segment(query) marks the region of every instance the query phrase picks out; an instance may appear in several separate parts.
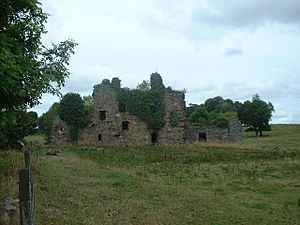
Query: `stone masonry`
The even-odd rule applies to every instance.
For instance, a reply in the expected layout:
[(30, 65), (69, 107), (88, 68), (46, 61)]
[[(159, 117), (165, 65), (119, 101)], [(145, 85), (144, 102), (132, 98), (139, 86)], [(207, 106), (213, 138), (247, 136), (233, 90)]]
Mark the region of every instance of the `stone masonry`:
[[(166, 89), (164, 102), (165, 106), (165, 120), (167, 124), (157, 132), (152, 131), (148, 129), (147, 123), (141, 120), (132, 114), (120, 109), (117, 92), (109, 85), (105, 84), (99, 84), (94, 86), (93, 96), (94, 102), (94, 113), (88, 126), (80, 131), (80, 137), (78, 143), (80, 145), (109, 146), (145, 146), (149, 145), (168, 146), (180, 146), (198, 141), (226, 143), (237, 142), (242, 142), (242, 124), (236, 119), (229, 120), (229, 128), (222, 128), (191, 126), (187, 125), (185, 117), (185, 92)], [(64, 145), (71, 144), (68, 140), (68, 128), (62, 120), (57, 119), (56, 124), (51, 137), (51, 144)], [(174, 127), (170, 122), (170, 118), (174, 112), (178, 118), (178, 124)]]
[(187, 143), (192, 143), (198, 141), (206, 142), (225, 143), (240, 143), (243, 141), (242, 134), (242, 126), (239, 120), (237, 119), (231, 119), (230, 121), (229, 119), (229, 124), (228, 128), (207, 127), (191, 126), (187, 126), (185, 130), (186, 139)]

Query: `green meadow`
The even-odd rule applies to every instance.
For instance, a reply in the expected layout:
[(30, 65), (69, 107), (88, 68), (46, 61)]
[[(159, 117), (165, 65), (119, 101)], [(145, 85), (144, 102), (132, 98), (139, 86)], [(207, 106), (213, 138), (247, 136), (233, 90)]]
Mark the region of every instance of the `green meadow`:
[[(49, 156), (45, 153), (52, 148), (44, 145), (41, 137), (29, 137), (34, 145), (34, 176), (36, 200), (36, 224), (43, 225), (84, 224), (88, 225), (109, 224), (219, 224), (300, 224), (300, 125), (272, 125), (272, 131), (264, 133), (264, 137), (255, 137), (253, 133), (245, 133), (243, 145), (218, 145), (199, 143), (182, 148), (157, 148), (153, 147), (141, 148), (74, 148), (59, 149), (62, 153), (58, 156)], [(11, 194), (17, 196), (18, 187), (17, 180), (18, 170), (23, 166), (22, 153), (12, 152), (0, 152), (1, 185), (0, 195)]]

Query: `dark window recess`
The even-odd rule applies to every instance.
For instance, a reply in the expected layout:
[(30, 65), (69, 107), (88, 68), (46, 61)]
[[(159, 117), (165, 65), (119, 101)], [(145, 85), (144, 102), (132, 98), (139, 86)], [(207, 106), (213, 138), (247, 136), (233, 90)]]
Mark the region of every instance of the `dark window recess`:
[(157, 132), (153, 132), (152, 134), (151, 132), (151, 140), (152, 144), (153, 144), (157, 143), (158, 139), (158, 133)]
[(126, 105), (122, 103), (119, 103), (119, 112), (126, 112)]
[(107, 112), (105, 111), (99, 111), (99, 116), (100, 120), (105, 120), (107, 117)]
[(198, 140), (202, 142), (206, 142), (207, 140), (206, 133), (202, 132), (200, 133), (199, 134), (199, 138), (198, 136), (199, 139)]
[(122, 130), (129, 130), (129, 122), (127, 121), (122, 121)]
[(98, 134), (98, 141), (101, 141), (102, 139), (102, 135), (100, 134)]

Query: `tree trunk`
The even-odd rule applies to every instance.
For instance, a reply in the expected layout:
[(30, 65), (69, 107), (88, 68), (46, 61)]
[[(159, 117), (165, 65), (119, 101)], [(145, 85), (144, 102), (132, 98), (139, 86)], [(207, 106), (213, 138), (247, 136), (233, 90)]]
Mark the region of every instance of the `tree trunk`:
[(262, 129), (259, 129), (259, 136), (262, 137), (263, 136), (262, 131)]
[(258, 134), (258, 130), (259, 129), (255, 128), (256, 136), (257, 138)]

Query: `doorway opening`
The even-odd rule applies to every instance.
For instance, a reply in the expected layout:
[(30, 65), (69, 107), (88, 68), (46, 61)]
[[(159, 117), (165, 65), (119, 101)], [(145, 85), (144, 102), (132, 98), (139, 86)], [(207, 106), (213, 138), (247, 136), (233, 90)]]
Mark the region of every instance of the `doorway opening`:
[(158, 139), (158, 133), (156, 132), (152, 132), (151, 135), (151, 143), (153, 144), (157, 143)]
[(198, 141), (203, 142), (207, 142), (207, 137), (205, 132), (200, 132), (198, 137)]

